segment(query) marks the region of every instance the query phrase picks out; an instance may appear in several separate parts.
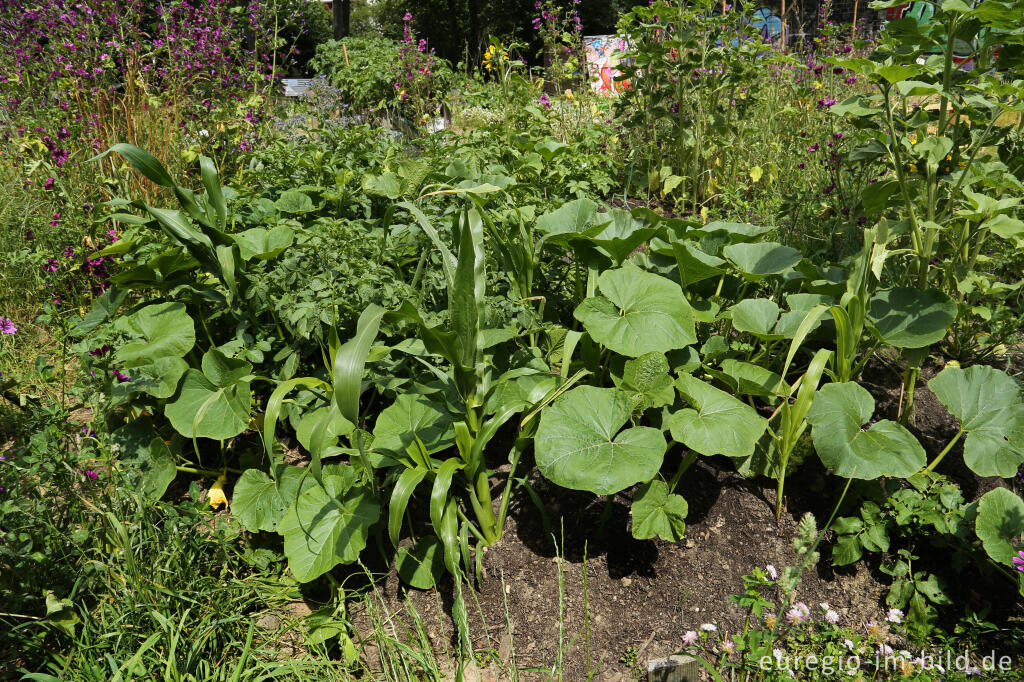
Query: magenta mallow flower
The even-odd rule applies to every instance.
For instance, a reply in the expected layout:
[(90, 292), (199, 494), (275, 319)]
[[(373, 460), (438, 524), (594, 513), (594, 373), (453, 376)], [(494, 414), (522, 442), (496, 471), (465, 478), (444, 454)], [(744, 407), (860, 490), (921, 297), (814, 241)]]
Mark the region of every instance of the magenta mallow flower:
[(116, 377), (119, 382), (124, 383), (130, 381), (130, 377), (127, 375), (117, 370), (112, 370), (112, 374)]
[(84, 473), (86, 477), (92, 480), (94, 480), (98, 478), (98, 473), (90, 469), (86, 469)]
[(47, 190), (51, 189), (55, 183), (55, 179), (51, 175), (43, 184), (43, 189)]
[(407, 10), (404, 16), (403, 17), (403, 21), (407, 22), (412, 21), (413, 17), (411, 13)]
[(13, 323), (11, 319), (4, 317), (0, 317), (0, 334), (5, 334), (12, 335), (17, 332), (17, 327)]
[(1014, 567), (1016, 570), (1024, 572), (1024, 550), (1021, 550), (1012, 560)]

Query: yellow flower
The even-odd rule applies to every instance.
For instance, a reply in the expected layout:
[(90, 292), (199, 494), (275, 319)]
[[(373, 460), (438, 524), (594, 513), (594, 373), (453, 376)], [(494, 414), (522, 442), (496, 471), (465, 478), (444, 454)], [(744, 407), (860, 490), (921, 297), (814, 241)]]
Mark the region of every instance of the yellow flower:
[(566, 89), (564, 92), (564, 96), (567, 100), (571, 102), (574, 101), (574, 97), (573, 93), (571, 89)]
[(224, 471), (217, 479), (207, 493), (208, 502), (212, 509), (216, 509), (229, 506), (224, 489), (227, 474)]

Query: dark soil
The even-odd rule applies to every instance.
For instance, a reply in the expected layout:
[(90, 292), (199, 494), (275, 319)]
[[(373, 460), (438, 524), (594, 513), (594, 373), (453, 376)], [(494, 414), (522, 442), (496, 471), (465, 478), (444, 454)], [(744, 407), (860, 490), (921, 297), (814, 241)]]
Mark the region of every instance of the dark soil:
[[(811, 458), (786, 482), (787, 506), (780, 526), (774, 516), (774, 481), (743, 479), (725, 458), (708, 458), (697, 460), (676, 489), (690, 504), (684, 542), (636, 541), (629, 531), (630, 490), (611, 499), (560, 489), (537, 476), (531, 481), (546, 507), (546, 518), (522, 490), (514, 499), (503, 539), (485, 551), (484, 573), (475, 598), (467, 597), (474, 648), (493, 650), (507, 665), (513, 657), (517, 668), (533, 668), (536, 679), (560, 660), (564, 680), (584, 680), (591, 671), (597, 680), (628, 680), (651, 659), (668, 656), (682, 648), (681, 635), (709, 621), (732, 633), (742, 629), (744, 613), (729, 597), (743, 590), (742, 576), (770, 563), (780, 570), (799, 561), (791, 543), (796, 523), (805, 512), (814, 513), (820, 526), (828, 519), (844, 485)], [(795, 596), (816, 611), (824, 601), (841, 614), (841, 624), (862, 630), (869, 620), (884, 622), (884, 598), (890, 579), (878, 570), (878, 556), (868, 557), (854, 565), (832, 569), (826, 537), (819, 564), (806, 572)], [(381, 591), (390, 611), (400, 613), (410, 603), (422, 619), (436, 650), (453, 650), (457, 641), (450, 615), (453, 597), (450, 585), (438, 591), (406, 590), (392, 571)], [(924, 369), (916, 391), (915, 433), (933, 457), (957, 431), (957, 424), (927, 388), (926, 381), (942, 368), (930, 365)], [(861, 381), (877, 400), (875, 419), (897, 419), (900, 375), (881, 362), (871, 361)], [(940, 471), (957, 481), (968, 501), (1003, 483), (998, 479), (980, 479), (963, 467), (960, 446), (948, 455)], [(667, 470), (679, 455), (671, 451)]]

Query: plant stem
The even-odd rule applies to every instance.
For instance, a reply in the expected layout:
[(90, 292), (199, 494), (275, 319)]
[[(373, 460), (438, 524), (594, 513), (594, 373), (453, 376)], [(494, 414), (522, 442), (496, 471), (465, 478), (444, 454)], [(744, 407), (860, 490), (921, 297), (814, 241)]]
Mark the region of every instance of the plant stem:
[(924, 470), (924, 472), (932, 472), (936, 467), (959, 440), (965, 432), (962, 428), (939, 454), (931, 462)]

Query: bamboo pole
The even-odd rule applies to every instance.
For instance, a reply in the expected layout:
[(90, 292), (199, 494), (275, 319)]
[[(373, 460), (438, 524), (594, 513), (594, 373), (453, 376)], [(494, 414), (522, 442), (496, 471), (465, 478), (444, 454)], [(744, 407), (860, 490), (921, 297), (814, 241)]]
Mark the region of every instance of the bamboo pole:
[(855, 41), (857, 26), (858, 0), (854, 0), (853, 17), (853, 21), (851, 29), (851, 41)]
[(347, 48), (346, 43), (342, 42), (343, 53), (346, 66), (347, 67), (351, 66), (350, 65), (349, 58), (347, 52)]

